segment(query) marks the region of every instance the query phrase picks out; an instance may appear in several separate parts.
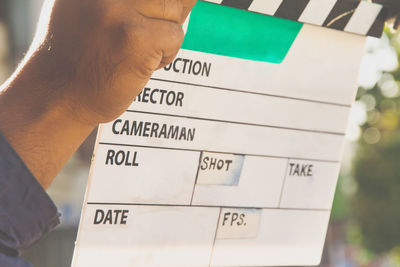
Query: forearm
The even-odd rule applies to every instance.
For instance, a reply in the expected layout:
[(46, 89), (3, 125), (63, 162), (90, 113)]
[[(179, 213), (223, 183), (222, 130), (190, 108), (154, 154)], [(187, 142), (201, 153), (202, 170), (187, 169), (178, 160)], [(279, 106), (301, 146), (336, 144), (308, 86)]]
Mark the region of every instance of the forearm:
[(181, 26), (196, 0), (157, 1), (153, 0), (120, 1), (78, 0), (53, 0), (46, 2), (51, 13), (47, 23), (43, 23), (41, 32), (46, 32), (36, 50), (0, 95), (0, 130), (14, 148), (43, 187), (47, 189), (58, 172), (86, 137), (99, 123), (111, 121), (124, 112), (148, 81), (154, 70), (162, 67), (172, 61), (178, 51), (184, 36)]
[(80, 121), (78, 116), (74, 115), (66, 100), (60, 95), (51, 93), (55, 90), (60, 91), (56, 86), (63, 86), (67, 87), (72, 85), (55, 78), (51, 79), (41, 76), (47, 76), (40, 60), (34, 57), (26, 64), (22, 70), (6, 87), (0, 95), (0, 130), (14, 148), (43, 187), (48, 188), (55, 176), (95, 126), (86, 122)]

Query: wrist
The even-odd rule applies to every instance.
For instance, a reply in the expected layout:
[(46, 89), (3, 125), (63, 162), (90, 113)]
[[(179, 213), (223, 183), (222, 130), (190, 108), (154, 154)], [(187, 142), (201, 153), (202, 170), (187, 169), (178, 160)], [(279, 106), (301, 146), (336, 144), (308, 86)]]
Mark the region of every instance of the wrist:
[(38, 71), (44, 69), (39, 65), (32, 64), (35, 62), (29, 62), (24, 67), (6, 87), (4, 91), (0, 95), (0, 130), (44, 188), (47, 188), (58, 172), (79, 146), (95, 127), (95, 123), (89, 123), (74, 117), (74, 112), (67, 97), (64, 97), (64, 93), (67, 89), (63, 83), (58, 83), (58, 89), (54, 77), (50, 83), (48, 79), (42, 79), (43, 72)]

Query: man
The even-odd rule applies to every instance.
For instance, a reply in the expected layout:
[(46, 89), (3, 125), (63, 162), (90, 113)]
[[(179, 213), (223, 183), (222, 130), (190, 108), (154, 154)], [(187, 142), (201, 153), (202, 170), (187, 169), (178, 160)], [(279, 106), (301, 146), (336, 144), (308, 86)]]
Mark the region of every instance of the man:
[(192, 0), (49, 0), (45, 6), (40, 27), (33, 44), (26, 58), (21, 66), (5, 85), (0, 97), (0, 190), (0, 266), (25, 267), (31, 265), (18, 258), (19, 253), (57, 225), (59, 221), (56, 208), (43, 190), (48, 188), (55, 176), (87, 135), (100, 123), (111, 121), (124, 112), (149, 79), (153, 72), (172, 61), (178, 51), (183, 39), (182, 24), (196, 1)]
[(40, 26), (33, 45), (22, 65), (5, 85), (0, 97), (0, 131), (2, 135), (0, 143), (0, 266), (31, 266), (17, 257), (20, 252), (29, 246), (59, 223), (58, 215), (55, 207), (42, 188), (47, 189), (58, 172), (90, 132), (100, 123), (111, 121), (120, 115), (128, 107), (144, 86), (154, 71), (171, 62), (180, 48), (184, 36), (181, 26), (196, 1), (192, 0), (51, 0), (45, 4)]

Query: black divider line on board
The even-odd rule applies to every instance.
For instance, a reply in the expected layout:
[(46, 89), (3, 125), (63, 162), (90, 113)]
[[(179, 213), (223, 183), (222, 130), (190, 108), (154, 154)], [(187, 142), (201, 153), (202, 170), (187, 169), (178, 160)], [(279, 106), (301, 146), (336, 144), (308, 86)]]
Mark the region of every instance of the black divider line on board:
[(168, 147), (162, 147), (143, 145), (123, 144), (117, 143), (103, 142), (99, 142), (100, 145), (114, 146), (135, 147), (141, 148), (160, 149), (169, 150), (180, 151), (197, 152), (216, 153), (220, 154), (239, 155), (247, 156), (260, 157), (272, 158), (281, 159), (290, 159), (297, 160), (310, 161), (319, 162), (336, 163), (340, 164), (340, 161), (333, 160), (329, 160), (310, 158), (291, 157), (291, 156), (287, 157), (281, 156), (266, 155), (256, 154), (246, 154), (234, 152), (224, 152), (207, 150), (193, 149), (180, 148)]
[(222, 212), (222, 208), (220, 208), (219, 215), (217, 221), (216, 229), (215, 231), (213, 243), (211, 251), (209, 263), (209, 267), (213, 266), (212, 265), (212, 262), (215, 246), (216, 241), (218, 232), (220, 225), (221, 216)]
[(144, 206), (177, 207), (181, 207), (202, 208), (220, 208), (225, 209), (223, 208), (230, 209), (256, 209), (277, 210), (283, 210), (304, 211), (320, 211), (327, 212), (331, 211), (331, 209), (327, 209), (305, 208), (289, 208), (267, 207), (257, 207), (251, 206), (253, 207), (241, 206), (228, 206), (224, 205), (220, 206), (214, 205), (216, 206), (208, 205), (194, 205), (172, 204), (153, 204), (133, 203), (101, 202), (88, 202), (85, 204), (90, 205), (96, 205), (113, 206), (111, 205), (120, 206)]
[(192, 206), (194, 196), (197, 183), (198, 179), (199, 172), (200, 170), (201, 162), (203, 155), (204, 152), (201, 152), (199, 156), (199, 162), (196, 174), (196, 179), (195, 177), (194, 185), (192, 190), (192, 194), (190, 203)]
[(243, 90), (228, 88), (214, 86), (199, 84), (185, 82), (170, 80), (155, 78), (150, 78), (150, 80), (158, 81), (163, 82), (174, 83), (184, 85), (188, 85), (192, 86), (209, 88), (214, 89), (221, 90), (230, 91), (249, 94), (264, 96), (279, 98), (293, 100), (301, 101), (305, 102), (316, 103), (326, 105), (340, 106), (341, 107), (351, 108), (351, 104), (345, 104), (332, 102), (315, 100), (310, 99), (300, 98), (285, 96), (270, 94), (265, 93), (253, 92)]
[(222, 120), (206, 118), (188, 116), (163, 113), (152, 112), (133, 110), (126, 110), (126, 112), (133, 113), (147, 114), (151, 115), (164, 116), (182, 118), (194, 120), (201, 120), (215, 122), (223, 123), (227, 123), (241, 125), (259, 127), (270, 128), (286, 130), (297, 131), (314, 133), (321, 134), (336, 135), (341, 136), (345, 136), (345, 133), (319, 130), (306, 129), (290, 127), (277, 126), (252, 123), (239, 122), (235, 121)]
[[(345, 31), (348, 24), (353, 16), (358, 16), (357, 22), (360, 27), (355, 31), (350, 31), (353, 33), (366, 36), (381, 37), (385, 25), (381, 22), (389, 18), (385, 17), (383, 20), (377, 15), (371, 15), (370, 10), (374, 8), (386, 9), (382, 5), (363, 1), (363, 5), (368, 7), (357, 10), (357, 8), (362, 1), (358, 0), (337, 0), (333, 7), (329, 6), (330, 10), (326, 16), (323, 24), (322, 25), (318, 22), (305, 22), (315, 25)], [(313, 8), (313, 1), (307, 0), (281, 0), (277, 9), (273, 14), (269, 14), (265, 13), (269, 6), (270, 5), (269, 0), (223, 0), (222, 2), (209, 0), (201, 0), (203, 1), (226, 6), (277, 17), (290, 20), (302, 22), (301, 17), (308, 8), (314, 12), (319, 12), (318, 9)], [(330, 1), (326, 1), (326, 5), (330, 5)], [(367, 26), (368, 30), (364, 31)], [(356, 10), (358, 11), (356, 15)]]
[(278, 206), (279, 207), (280, 207), (282, 200), (282, 199), (284, 192), (286, 181), (288, 175), (287, 174), (289, 167), (290, 159), (288, 159), (285, 171), (283, 180), (281, 190)]

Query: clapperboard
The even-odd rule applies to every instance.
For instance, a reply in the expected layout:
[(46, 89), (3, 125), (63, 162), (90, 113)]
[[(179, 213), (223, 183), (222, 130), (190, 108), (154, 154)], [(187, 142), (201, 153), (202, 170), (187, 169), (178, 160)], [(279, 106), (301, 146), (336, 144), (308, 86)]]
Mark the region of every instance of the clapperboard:
[(378, 36), (382, 33), (384, 17), (383, 7), (374, 3), (338, 0), (215, 0), (198, 2), (184, 26), (186, 36), (180, 52), (171, 64), (156, 72), (128, 110), (117, 119), (100, 127), (79, 229), (72, 267), (200, 266), (261, 266), (316, 265), (320, 262), (339, 170), (349, 112), (356, 93), (358, 72), (367, 35)]

